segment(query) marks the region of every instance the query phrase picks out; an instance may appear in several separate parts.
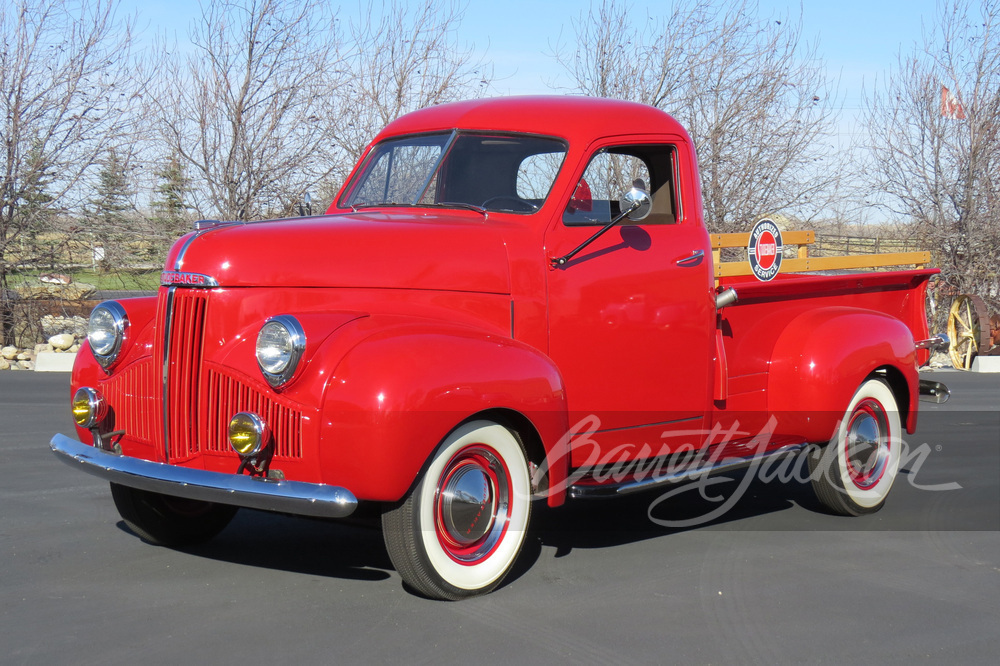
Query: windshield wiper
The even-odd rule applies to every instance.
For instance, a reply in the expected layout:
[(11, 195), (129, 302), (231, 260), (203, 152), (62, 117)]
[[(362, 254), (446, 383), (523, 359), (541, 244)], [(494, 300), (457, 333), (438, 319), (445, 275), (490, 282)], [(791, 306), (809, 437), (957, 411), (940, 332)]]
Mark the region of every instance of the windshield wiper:
[(432, 204), (424, 204), (431, 207), (450, 208), (461, 208), (475, 211), (487, 216), (487, 210), (480, 206), (464, 202), (454, 202), (448, 201), (446, 202), (440, 202)]
[(488, 211), (480, 206), (473, 204), (462, 202), (415, 203), (390, 202), (379, 202), (375, 203), (355, 204), (351, 205), (353, 211), (370, 208), (379, 207), (405, 207), (412, 208), (416, 207), (439, 208), (459, 208), (471, 210), (478, 212), (486, 216)]
[(352, 209), (355, 211), (363, 209), (379, 207), (415, 207), (416, 204), (400, 202), (393, 202), (378, 202), (358, 204), (351, 204)]

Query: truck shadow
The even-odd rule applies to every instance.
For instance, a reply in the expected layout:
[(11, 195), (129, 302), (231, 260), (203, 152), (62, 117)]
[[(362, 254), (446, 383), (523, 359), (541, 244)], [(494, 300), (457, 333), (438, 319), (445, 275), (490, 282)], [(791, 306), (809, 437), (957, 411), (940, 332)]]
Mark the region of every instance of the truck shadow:
[[(619, 498), (595, 500), (572, 500), (557, 509), (549, 509), (542, 500), (534, 503), (531, 527), (519, 560), (501, 587), (508, 586), (533, 567), (544, 547), (556, 548), (556, 557), (567, 557), (575, 549), (609, 548), (692, 530), (731, 529), (811, 529), (813, 519), (825, 514), (809, 485), (795, 482), (765, 483), (753, 478), (745, 483), (741, 472), (726, 476), (727, 481), (709, 487), (704, 495), (693, 487), (663, 501), (663, 494), (681, 487), (675, 486)], [(238, 512), (232, 523), (213, 540), (205, 544), (176, 549), (190, 555), (254, 567), (349, 580), (382, 581), (391, 578), (394, 568), (386, 552), (376, 515), (365, 516), (353, 523), (289, 516), (245, 509)], [(746, 488), (724, 513), (710, 517), (743, 484)], [(790, 516), (776, 521), (772, 516), (784, 513)], [(117, 527), (129, 532), (123, 521)]]
[[(337, 522), (244, 509), (240, 509), (230, 524), (218, 535), (207, 543), (174, 549), (195, 556), (247, 566), (316, 576), (358, 580), (378, 581), (390, 578), (393, 569), (376, 523), (368, 524), (365, 520), (354, 523)], [(120, 521), (116, 526), (132, 535), (125, 523)]]
[[(729, 530), (752, 529), (771, 530), (794, 529), (811, 529), (813, 520), (829, 513), (817, 500), (810, 484), (795, 481), (765, 482), (757, 478), (747, 479), (743, 470), (718, 477), (711, 477), (712, 483), (706, 487), (696, 484), (669, 486), (606, 500), (592, 499), (569, 501), (566, 506), (552, 510), (540, 502), (533, 518), (533, 533), (542, 544), (557, 548), (557, 557), (567, 555), (573, 548), (606, 548), (693, 530), (725, 529)], [(783, 512), (791, 512), (789, 516), (773, 517)]]

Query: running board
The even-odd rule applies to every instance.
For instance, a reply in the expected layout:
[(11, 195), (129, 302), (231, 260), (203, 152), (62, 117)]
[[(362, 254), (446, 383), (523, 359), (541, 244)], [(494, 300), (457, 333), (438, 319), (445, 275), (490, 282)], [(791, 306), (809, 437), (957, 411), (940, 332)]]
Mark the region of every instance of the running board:
[(660, 486), (688, 481), (700, 476), (713, 475), (738, 470), (776, 458), (800, 451), (808, 446), (808, 444), (795, 444), (786, 446), (758, 455), (743, 457), (734, 457), (695, 467), (683, 469), (660, 475), (654, 474), (648, 478), (597, 485), (571, 485), (568, 492), (570, 498), (582, 499), (616, 497), (643, 491)]

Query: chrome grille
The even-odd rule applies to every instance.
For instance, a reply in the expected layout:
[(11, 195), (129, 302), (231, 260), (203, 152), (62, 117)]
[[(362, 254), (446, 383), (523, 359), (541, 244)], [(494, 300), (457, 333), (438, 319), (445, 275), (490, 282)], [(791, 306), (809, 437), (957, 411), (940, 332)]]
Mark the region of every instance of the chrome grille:
[(173, 288), (167, 296), (169, 321), (167, 331), (164, 377), (166, 433), (168, 440), (168, 460), (189, 458), (199, 452), (199, 414), (198, 403), (203, 345), (204, 327), (208, 293), (200, 290)]

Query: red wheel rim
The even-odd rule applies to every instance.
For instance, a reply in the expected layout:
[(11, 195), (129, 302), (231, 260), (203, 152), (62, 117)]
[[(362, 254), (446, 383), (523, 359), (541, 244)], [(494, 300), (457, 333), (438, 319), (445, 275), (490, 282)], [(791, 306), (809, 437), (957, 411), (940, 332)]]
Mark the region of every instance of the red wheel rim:
[(847, 472), (853, 484), (861, 490), (868, 490), (874, 487), (882, 478), (887, 468), (891, 450), (891, 436), (888, 417), (882, 404), (874, 398), (865, 398), (855, 408), (850, 417), (844, 444)]
[(435, 529), (440, 546), (453, 560), (462, 564), (473, 565), (489, 557), (500, 543), (508, 526), (511, 491), (507, 467), (492, 448), (484, 444), (473, 444), (456, 453), (446, 465), (439, 479), (435, 496)]

